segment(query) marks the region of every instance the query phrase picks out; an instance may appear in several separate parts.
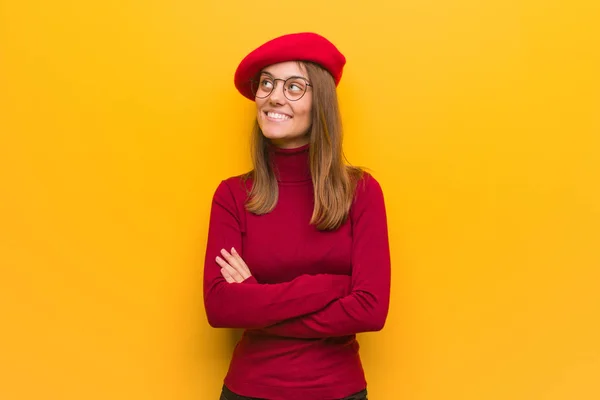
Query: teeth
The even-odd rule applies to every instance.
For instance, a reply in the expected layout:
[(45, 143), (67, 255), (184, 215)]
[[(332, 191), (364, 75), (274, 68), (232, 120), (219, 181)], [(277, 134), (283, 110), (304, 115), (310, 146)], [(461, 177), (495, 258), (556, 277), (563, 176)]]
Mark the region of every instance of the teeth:
[(286, 115), (272, 112), (268, 112), (267, 115), (271, 118), (277, 119), (286, 120), (290, 119), (290, 117)]

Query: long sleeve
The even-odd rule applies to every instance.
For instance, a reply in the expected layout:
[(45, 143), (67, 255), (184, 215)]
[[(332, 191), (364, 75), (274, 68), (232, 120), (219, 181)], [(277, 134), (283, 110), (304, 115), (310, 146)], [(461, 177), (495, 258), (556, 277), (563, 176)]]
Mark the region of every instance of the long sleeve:
[(260, 284), (252, 277), (240, 284), (235, 283), (229, 284), (222, 276), (215, 258), (222, 248), (229, 249), (234, 246), (238, 251), (242, 249), (242, 233), (240, 213), (242, 213), (227, 182), (223, 181), (216, 190), (212, 204), (204, 270), (204, 301), (207, 318), (210, 325), (214, 327), (243, 328), (263, 328), (288, 319), (312, 313), (321, 309), (333, 301), (350, 293), (351, 280), (350, 276), (325, 274), (317, 275), (302, 275), (288, 282), (273, 284)]
[(385, 206), (381, 187), (375, 179), (368, 174), (357, 189), (355, 201), (350, 214), (353, 234), (352, 253), (352, 289), (350, 294), (331, 303), (319, 311), (287, 320), (262, 330), (265, 334), (279, 336), (303, 338), (315, 338), (351, 335), (362, 332), (381, 330), (385, 323), (389, 306), (391, 269)]

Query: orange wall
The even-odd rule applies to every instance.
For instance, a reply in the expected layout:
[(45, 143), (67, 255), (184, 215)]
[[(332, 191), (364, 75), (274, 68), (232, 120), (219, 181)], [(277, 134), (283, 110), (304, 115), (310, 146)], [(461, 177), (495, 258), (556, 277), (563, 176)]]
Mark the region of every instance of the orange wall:
[(0, 399), (121, 400), (216, 399), (237, 332), (211, 329), (206, 322), (201, 299), (201, 272), (211, 195), (220, 180), (249, 168), (248, 143), (253, 104), (236, 94), (231, 78), (238, 61), (253, 47), (279, 34), (315, 29), (335, 42), (350, 60), (339, 88), (346, 131), (346, 152), (352, 163), (369, 166), (384, 187), (388, 208), (393, 260), (393, 299), (387, 327), (382, 333), (361, 335), (364, 362), (373, 400), (591, 400), (600, 398), (600, 27), (600, 4), (597, 0), (447, 1), (316, 1), (265, 3), (241, 1), (0, 1)]

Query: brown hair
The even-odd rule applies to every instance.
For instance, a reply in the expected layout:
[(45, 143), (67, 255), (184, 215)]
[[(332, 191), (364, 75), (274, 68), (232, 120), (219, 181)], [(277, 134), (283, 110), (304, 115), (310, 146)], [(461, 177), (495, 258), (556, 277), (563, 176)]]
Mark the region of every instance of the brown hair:
[[(306, 62), (298, 62), (300, 66), (305, 68), (312, 85), (312, 108), (311, 112), (312, 124), (309, 130), (309, 148), (310, 168), (314, 190), (314, 211), (310, 222), (320, 230), (335, 230), (346, 221), (353, 200), (355, 188), (363, 173), (362, 169), (346, 164), (342, 148), (342, 127), (335, 83), (330, 73), (317, 64)], [(275, 174), (269, 160), (268, 147), (269, 143), (262, 133), (257, 121), (255, 121), (252, 137), (252, 158), (254, 169), (245, 175), (244, 179), (252, 178), (253, 182), (246, 205), (247, 210), (258, 215), (266, 214), (274, 209), (278, 200), (278, 187)]]

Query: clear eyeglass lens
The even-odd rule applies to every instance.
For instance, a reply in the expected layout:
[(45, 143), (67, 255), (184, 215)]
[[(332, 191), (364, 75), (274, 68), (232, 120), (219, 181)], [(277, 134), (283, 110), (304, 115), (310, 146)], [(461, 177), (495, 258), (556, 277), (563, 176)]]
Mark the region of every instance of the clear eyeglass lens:
[(294, 100), (299, 99), (305, 93), (306, 89), (306, 82), (301, 79), (291, 79), (286, 81), (285, 90), (285, 94), (289, 99)]
[[(296, 100), (301, 98), (307, 90), (307, 84), (303, 79), (295, 78), (290, 78), (284, 82), (284, 93), (287, 98), (291, 100)], [(267, 76), (263, 76), (257, 81), (252, 81), (252, 90), (256, 97), (263, 98), (269, 96), (275, 87), (279, 80), (275, 80)]]

